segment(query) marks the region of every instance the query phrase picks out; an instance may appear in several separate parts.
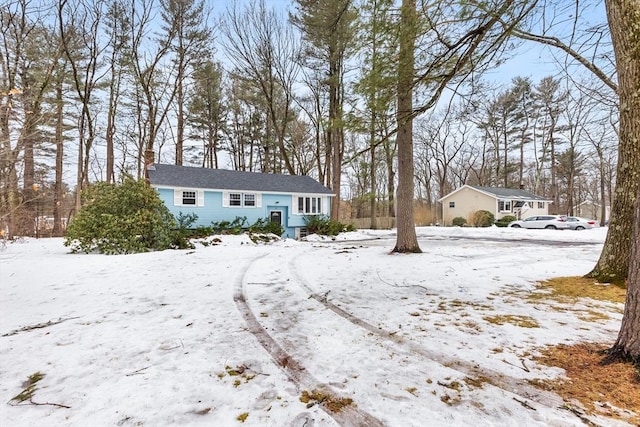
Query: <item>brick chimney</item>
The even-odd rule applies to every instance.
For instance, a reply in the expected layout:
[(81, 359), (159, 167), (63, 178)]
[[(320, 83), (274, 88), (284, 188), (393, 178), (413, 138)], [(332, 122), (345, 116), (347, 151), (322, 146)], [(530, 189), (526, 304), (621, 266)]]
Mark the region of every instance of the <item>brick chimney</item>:
[(144, 176), (147, 183), (149, 183), (149, 176), (148, 172), (149, 168), (152, 168), (155, 162), (155, 154), (153, 150), (154, 149), (146, 149), (144, 155)]

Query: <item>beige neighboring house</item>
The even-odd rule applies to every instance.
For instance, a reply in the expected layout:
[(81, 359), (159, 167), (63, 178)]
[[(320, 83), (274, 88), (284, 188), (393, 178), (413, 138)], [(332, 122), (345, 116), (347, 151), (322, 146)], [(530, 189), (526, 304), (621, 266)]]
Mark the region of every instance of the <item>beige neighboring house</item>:
[[(574, 215), (577, 216), (586, 218), (593, 219), (600, 221), (602, 216), (601, 211), (601, 205), (590, 200), (586, 200), (581, 203), (573, 207)], [(609, 219), (610, 210), (610, 206), (605, 206), (606, 211), (605, 217), (605, 221)]]
[(457, 217), (465, 218), (468, 222), (475, 211), (486, 210), (493, 213), (496, 220), (508, 215), (521, 219), (536, 215), (548, 215), (551, 200), (519, 189), (465, 185), (439, 199), (442, 204), (443, 221), (444, 225), (451, 225), (453, 219)]

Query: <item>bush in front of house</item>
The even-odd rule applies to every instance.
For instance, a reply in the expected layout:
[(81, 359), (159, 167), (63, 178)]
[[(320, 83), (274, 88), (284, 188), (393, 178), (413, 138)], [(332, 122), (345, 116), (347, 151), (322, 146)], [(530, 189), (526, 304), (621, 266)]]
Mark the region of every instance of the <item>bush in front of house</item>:
[(176, 218), (177, 226), (175, 232), (173, 246), (177, 249), (193, 249), (195, 247), (192, 241), (194, 239), (203, 239), (214, 234), (213, 227), (200, 226), (192, 227), (198, 218), (198, 215), (194, 213), (183, 214), (181, 211)]
[(279, 224), (275, 222), (271, 221), (267, 218), (259, 218), (255, 223), (249, 226), (247, 231), (253, 234), (273, 234), (281, 237), (284, 232), (284, 228)]
[(242, 233), (248, 227), (246, 215), (242, 217), (237, 217), (231, 221), (224, 220), (220, 221), (212, 221), (212, 228), (213, 234), (219, 234), (238, 235)]
[(507, 215), (495, 221), (495, 225), (499, 227), (506, 227), (512, 222), (517, 220), (516, 216), (511, 215)]
[(308, 215), (304, 219), (308, 234), (315, 234), (329, 236), (335, 236), (342, 232), (356, 231), (353, 224), (346, 225), (338, 221), (330, 219), (328, 216)]
[(488, 227), (492, 226), (495, 222), (495, 218), (494, 214), (486, 210), (480, 210), (473, 213), (471, 220), (471, 224), (476, 227)]
[(72, 252), (97, 252), (107, 254), (125, 254), (167, 249), (181, 245), (182, 240), (176, 233), (177, 224), (174, 218), (164, 204), (155, 190), (142, 180), (136, 180), (126, 175), (121, 182), (115, 184), (103, 182), (92, 185), (82, 193), (83, 205), (67, 228), (64, 245), (70, 247)]
[(452, 221), (452, 225), (455, 226), (460, 227), (464, 226), (467, 222), (467, 220), (463, 217), (454, 217)]
[(271, 221), (267, 218), (259, 218), (252, 224), (248, 224), (247, 218), (243, 216), (244, 217), (237, 217), (231, 221), (224, 221), (212, 222), (212, 234), (223, 234), (238, 235), (244, 233), (245, 231), (251, 234), (272, 234), (280, 236), (284, 233), (283, 227), (279, 224)]

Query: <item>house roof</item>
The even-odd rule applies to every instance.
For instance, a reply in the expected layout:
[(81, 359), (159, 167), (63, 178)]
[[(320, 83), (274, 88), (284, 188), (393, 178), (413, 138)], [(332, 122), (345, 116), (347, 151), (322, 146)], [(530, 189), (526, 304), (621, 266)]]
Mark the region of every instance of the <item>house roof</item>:
[(550, 202), (553, 201), (545, 197), (535, 195), (535, 194), (523, 190), (517, 189), (495, 187), (489, 187), (469, 185), (465, 185), (441, 198), (439, 201), (442, 201), (456, 193), (464, 188), (470, 188), (498, 199), (521, 200), (546, 201)]
[(241, 171), (160, 164), (155, 164), (148, 167), (149, 182), (154, 186), (176, 187), (183, 188), (201, 188), (223, 190), (256, 191), (262, 192), (318, 194), (333, 195), (332, 191), (309, 176), (270, 174)]

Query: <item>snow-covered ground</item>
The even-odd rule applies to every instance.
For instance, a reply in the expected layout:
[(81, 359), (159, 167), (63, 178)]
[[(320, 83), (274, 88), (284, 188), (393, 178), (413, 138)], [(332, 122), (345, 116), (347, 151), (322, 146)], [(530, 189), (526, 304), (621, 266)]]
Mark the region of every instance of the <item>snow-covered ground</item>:
[[(416, 229), (423, 254), (391, 254), (395, 241), (394, 231), (363, 230), (328, 239), (312, 236), (305, 243), (291, 240), (255, 245), (245, 236), (221, 236), (219, 244), (188, 250), (117, 256), (69, 254), (61, 239), (42, 239), (10, 244), (0, 252), (0, 426), (307, 426), (549, 426), (584, 425), (557, 397), (532, 388), (526, 380), (560, 377), (562, 370), (538, 365), (530, 358), (537, 348), (551, 344), (583, 341), (612, 343), (620, 325), (622, 305), (583, 300), (560, 311), (558, 302), (525, 300), (538, 280), (588, 273), (599, 256), (607, 228), (579, 231), (424, 227)], [(48, 405), (6, 405), (26, 387), (27, 378), (38, 371), (45, 374), (31, 400)], [(537, 322), (533, 328), (489, 321), (497, 315)], [(590, 309), (607, 314), (610, 320), (587, 322), (578, 318)], [(314, 390), (332, 397), (324, 401), (302, 402), (299, 397)], [(331, 398), (353, 400), (339, 412), (329, 410)], [(599, 425), (616, 425), (608, 419), (595, 419)]]

